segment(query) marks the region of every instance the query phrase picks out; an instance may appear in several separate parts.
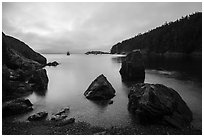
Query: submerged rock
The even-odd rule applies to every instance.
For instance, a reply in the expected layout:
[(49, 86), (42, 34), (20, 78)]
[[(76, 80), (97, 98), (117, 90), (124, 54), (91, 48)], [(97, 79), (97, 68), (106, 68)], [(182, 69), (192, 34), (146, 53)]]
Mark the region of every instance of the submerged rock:
[(111, 84), (109, 82), (103, 74), (102, 74), (96, 78), (91, 84), (85, 92), (84, 94), (87, 99), (96, 100), (105, 100), (113, 98), (115, 95), (115, 91)]
[(2, 108), (3, 116), (8, 116), (20, 114), (28, 112), (33, 110), (32, 105), (32, 104), (28, 99), (18, 98), (20, 99), (16, 99), (9, 101), (3, 103)]
[(39, 112), (28, 117), (28, 120), (31, 121), (37, 121), (45, 119), (47, 117), (48, 113), (44, 111), (40, 112)]
[(178, 93), (174, 90), (163, 85), (159, 84), (148, 84), (141, 83), (134, 85), (130, 90), (130, 92), (128, 96), (129, 100), (129, 102), (128, 106), (129, 110), (138, 116), (139, 116), (141, 122), (148, 123), (160, 122), (174, 126), (180, 128), (189, 125), (192, 120), (192, 113), (191, 111)]
[(120, 70), (121, 78), (122, 76), (122, 81), (126, 82), (130, 81), (131, 82), (136, 82), (140, 83), (144, 82), (145, 76), (145, 70), (144, 63), (141, 52), (139, 50), (135, 50), (137, 51), (134, 51), (130, 53), (126, 56), (124, 61), (122, 62), (122, 66)]

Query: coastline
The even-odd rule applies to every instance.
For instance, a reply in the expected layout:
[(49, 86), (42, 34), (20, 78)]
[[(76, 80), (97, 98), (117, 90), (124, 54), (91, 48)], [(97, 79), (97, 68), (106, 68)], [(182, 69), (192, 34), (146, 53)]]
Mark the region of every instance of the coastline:
[(198, 130), (194, 129), (191, 127), (187, 127), (182, 129), (178, 129), (166, 126), (158, 125), (145, 125), (129, 126), (121, 128), (122, 127), (117, 127), (105, 128), (97, 126), (92, 126), (88, 123), (84, 122), (76, 122), (72, 124), (63, 125), (61, 126), (57, 125), (57, 123), (50, 121), (25, 122), (9, 122), (3, 121), (2, 124), (2, 135), (54, 135), (157, 135), (202, 135), (202, 130)]

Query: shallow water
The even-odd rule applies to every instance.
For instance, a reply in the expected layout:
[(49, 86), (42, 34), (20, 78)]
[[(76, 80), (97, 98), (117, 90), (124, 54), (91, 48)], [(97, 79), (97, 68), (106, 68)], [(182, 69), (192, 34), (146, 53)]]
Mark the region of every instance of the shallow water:
[[(49, 79), (48, 89), (44, 95), (39, 95), (34, 93), (28, 97), (34, 105), (34, 111), (27, 114), (16, 117), (16, 120), (26, 120), (29, 115), (39, 111), (44, 110), (48, 111), (50, 115), (49, 116), (53, 113), (55, 113), (65, 107), (70, 106), (70, 112), (68, 117), (72, 117), (76, 118), (76, 121), (84, 121), (90, 123), (94, 125), (106, 127), (115, 126), (125, 126), (137, 123), (135, 120), (127, 110), (128, 98), (128, 89), (125, 84), (122, 83), (121, 78), (119, 72), (121, 65), (119, 55), (93, 55), (73, 54), (69, 56), (64, 55), (52, 54), (54, 55), (48, 54), (44, 56), (48, 59), (48, 62), (52, 61), (56, 61), (61, 64), (56, 67), (46, 67), (47, 72)], [(147, 67), (146, 71), (145, 82), (150, 83), (159, 83), (171, 87), (177, 91), (190, 108), (192, 110), (194, 119), (192, 123), (194, 127), (201, 129), (202, 123), (202, 88), (200, 83), (188, 77), (187, 79), (183, 80), (177, 78), (172, 74), (180, 74), (180, 72), (176, 70), (174, 71), (162, 70), (156, 70), (152, 68), (148, 69)], [(115, 89), (116, 91), (116, 96), (112, 99), (114, 104), (108, 105), (108, 101), (103, 103), (91, 101), (86, 99), (83, 94), (88, 87), (95, 78), (101, 74), (104, 74)]]

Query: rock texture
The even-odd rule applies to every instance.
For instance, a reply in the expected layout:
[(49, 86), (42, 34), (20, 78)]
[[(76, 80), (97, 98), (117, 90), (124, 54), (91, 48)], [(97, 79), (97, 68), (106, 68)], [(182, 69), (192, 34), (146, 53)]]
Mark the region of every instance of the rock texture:
[(51, 120), (54, 121), (60, 121), (66, 118), (67, 116), (67, 114), (69, 111), (70, 110), (69, 107), (67, 107), (57, 113), (53, 115), (52, 114)]
[(39, 112), (28, 117), (28, 120), (31, 121), (37, 121), (45, 119), (47, 117), (48, 113), (44, 111), (40, 112)]
[(122, 63), (121, 70), (120, 68), (120, 72), (122, 79), (122, 81), (126, 81), (137, 82), (139, 83), (144, 82), (145, 76), (145, 70), (144, 63), (141, 52), (139, 51), (141, 50), (137, 50), (132, 52), (127, 55)]
[(45, 65), (47, 66), (55, 66), (59, 65), (59, 63), (55, 61), (54, 62), (50, 62)]
[(18, 55), (23, 56), (28, 59), (33, 60), (41, 64), (46, 64), (47, 61), (45, 57), (44, 57), (40, 54), (36, 52), (28, 46), (28, 45), (21, 41), (13, 37), (9, 36), (6, 36), (3, 32), (3, 36), (6, 44), (10, 46), (10, 48), (11, 48), (17, 52), (17, 54), (20, 54)]
[(103, 74), (102, 74), (96, 78), (91, 84), (85, 92), (84, 94), (87, 99), (96, 100), (105, 100), (113, 98), (115, 95), (115, 91), (111, 84), (109, 82)]
[(32, 105), (32, 104), (28, 99), (24, 99), (18, 98), (20, 99), (16, 99), (5, 102), (2, 105), (2, 109), (3, 115), (4, 117), (14, 115), (25, 113), (33, 110)]
[(42, 68), (44, 67), (46, 63), (46, 58), (34, 51), (24, 43), (12, 37), (8, 36), (6, 36), (3, 32), (2, 35), (2, 52), (3, 50), (2, 59), (2, 90), (3, 102), (7, 100), (18, 98), (30, 94), (34, 91), (40, 91), (44, 90), (45, 91), (47, 89), (48, 79), (46, 72), (46, 70)]
[(141, 83), (134, 85), (130, 90), (130, 92), (128, 96), (129, 100), (129, 102), (128, 107), (131, 112), (136, 115), (139, 116), (141, 122), (147, 123), (156, 122), (163, 123), (171, 125), (175, 127), (181, 128), (185, 126), (189, 125), (192, 120), (192, 113), (191, 111), (178, 93), (174, 90), (163, 85), (159, 84), (148, 84)]

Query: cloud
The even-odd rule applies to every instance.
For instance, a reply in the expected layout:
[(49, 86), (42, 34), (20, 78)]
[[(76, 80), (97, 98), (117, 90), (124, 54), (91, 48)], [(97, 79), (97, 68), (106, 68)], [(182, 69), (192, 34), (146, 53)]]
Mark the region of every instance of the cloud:
[(65, 52), (68, 50), (72, 52), (84, 52), (91, 49), (100, 49), (108, 51), (112, 46), (118, 42), (144, 32), (161, 25), (166, 21), (173, 21), (181, 17), (197, 11), (202, 11), (202, 3), (130, 3), (16, 3), (8, 2), (10, 3), (3, 2), (2, 23), (3, 31), (7, 34), (20, 39), (37, 51), (46, 52)]

